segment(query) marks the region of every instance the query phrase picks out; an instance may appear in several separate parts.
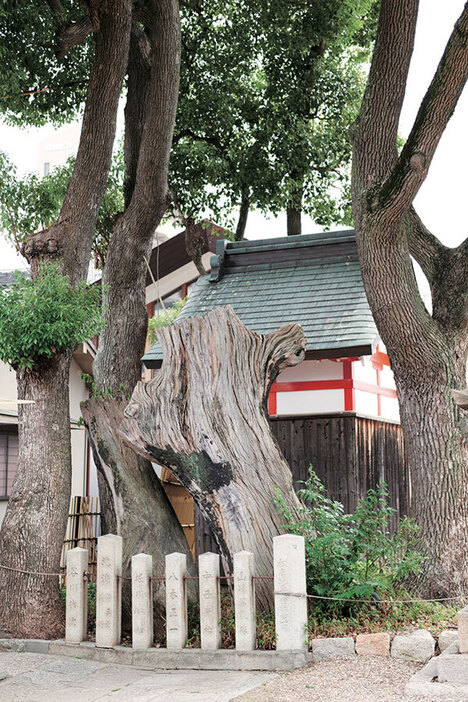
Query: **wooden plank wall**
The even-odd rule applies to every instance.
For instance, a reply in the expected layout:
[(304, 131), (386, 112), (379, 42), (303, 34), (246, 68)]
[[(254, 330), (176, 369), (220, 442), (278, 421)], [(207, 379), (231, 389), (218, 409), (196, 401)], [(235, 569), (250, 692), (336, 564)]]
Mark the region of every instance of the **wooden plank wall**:
[[(381, 480), (387, 484), (390, 495), (390, 505), (397, 510), (390, 526), (394, 530), (399, 517), (407, 514), (409, 505), (409, 480), (404, 461), (404, 445), (401, 427), (397, 424), (345, 414), (347, 415), (303, 417), (286, 417), (270, 418), (270, 426), (289, 465), (296, 483), (296, 488), (300, 487), (299, 481), (307, 479), (309, 465), (313, 468), (327, 488), (331, 497), (342, 502), (347, 512), (353, 512), (361, 498), (365, 497), (367, 490), (376, 487)], [(195, 535), (197, 555), (206, 551), (218, 551), (210, 530), (195, 506)]]
[(399, 517), (407, 514), (409, 505), (409, 480), (404, 461), (404, 447), (401, 427), (396, 424), (350, 415), (335, 415), (337, 416), (272, 418), (270, 425), (282, 451), (291, 468), (295, 481), (307, 479), (309, 465), (313, 468), (328, 490), (330, 497), (343, 503), (347, 512), (353, 512), (361, 498), (365, 497), (367, 490), (376, 487), (381, 480), (387, 484), (390, 496), (390, 505), (397, 510), (390, 526), (394, 528)]

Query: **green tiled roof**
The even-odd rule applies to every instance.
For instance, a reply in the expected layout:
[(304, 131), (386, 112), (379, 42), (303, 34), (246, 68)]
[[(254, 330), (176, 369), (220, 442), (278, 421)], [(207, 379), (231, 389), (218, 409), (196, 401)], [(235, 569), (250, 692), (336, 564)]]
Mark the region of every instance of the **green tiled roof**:
[[(307, 356), (315, 358), (354, 354), (370, 353), (377, 332), (366, 298), (357, 256), (353, 231), (235, 243), (218, 242), (219, 255), (212, 259), (211, 283), (207, 276), (201, 277), (192, 288), (189, 298), (178, 319), (200, 315), (217, 307), (231, 305), (245, 325), (257, 333), (267, 333), (291, 322), (296, 322), (302, 326), (307, 339)], [(157, 342), (142, 359), (148, 367), (159, 366), (163, 355)]]

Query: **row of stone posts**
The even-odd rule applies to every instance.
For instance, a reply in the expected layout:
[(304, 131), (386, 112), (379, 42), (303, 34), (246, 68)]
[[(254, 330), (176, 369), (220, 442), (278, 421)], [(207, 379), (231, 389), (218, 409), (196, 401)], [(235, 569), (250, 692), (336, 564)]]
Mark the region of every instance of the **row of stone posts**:
[[(307, 646), (307, 605), (304, 538), (296, 535), (284, 535), (273, 538), (276, 641), (276, 650), (304, 650)], [(96, 647), (112, 647), (120, 643), (121, 629), (122, 537), (109, 534), (98, 538), (96, 594)], [(255, 567), (253, 553), (243, 551), (234, 555), (234, 594), (236, 649), (240, 651), (255, 650), (256, 628), (255, 589)], [(199, 556), (199, 588), (201, 649), (218, 650), (221, 646), (220, 560), (218, 554), (204, 553)], [(132, 557), (131, 571), (132, 589), (132, 645), (135, 650), (145, 650), (153, 646), (153, 619), (152, 556), (141, 553)], [(166, 598), (166, 633), (168, 649), (182, 649), (187, 639), (187, 618), (186, 555), (178, 553), (166, 555), (165, 570)], [(67, 558), (66, 611), (66, 642), (76, 644), (87, 639), (87, 550), (79, 548), (69, 550)]]

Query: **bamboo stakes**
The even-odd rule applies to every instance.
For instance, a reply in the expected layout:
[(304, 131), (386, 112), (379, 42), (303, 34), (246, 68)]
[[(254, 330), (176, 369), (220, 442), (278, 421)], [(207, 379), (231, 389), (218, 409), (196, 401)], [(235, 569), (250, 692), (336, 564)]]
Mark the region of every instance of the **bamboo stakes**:
[(100, 515), (98, 497), (80, 496), (73, 496), (70, 501), (70, 505), (64, 541), (62, 550), (60, 567), (64, 579), (65, 575), (67, 554), (69, 550), (78, 547), (87, 549), (88, 553), (88, 572), (90, 576), (94, 576), (96, 572), (96, 562), (98, 518)]

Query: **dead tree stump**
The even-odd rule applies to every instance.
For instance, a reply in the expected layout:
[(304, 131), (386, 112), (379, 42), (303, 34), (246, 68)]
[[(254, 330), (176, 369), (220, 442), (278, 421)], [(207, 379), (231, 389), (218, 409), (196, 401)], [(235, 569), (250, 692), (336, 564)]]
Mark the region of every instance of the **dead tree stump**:
[[(184, 319), (157, 332), (164, 354), (162, 369), (152, 381), (138, 383), (126, 410), (122, 430), (123, 440), (138, 453), (168, 467), (193, 496), (211, 527), (219, 547), (226, 575), (233, 575), (233, 553), (248, 550), (254, 553), (257, 575), (272, 576), (272, 537), (280, 533), (280, 519), (271, 502), (278, 488), (292, 509), (298, 508), (300, 503), (294, 491), (291, 472), (270, 430), (267, 417), (267, 399), (270, 386), (281, 370), (304, 360), (306, 341), (300, 325), (290, 324), (270, 334), (262, 335), (252, 332), (239, 319), (230, 306), (211, 311), (200, 317)], [(259, 580), (257, 584), (257, 602), (262, 609), (273, 605), (271, 582)]]

